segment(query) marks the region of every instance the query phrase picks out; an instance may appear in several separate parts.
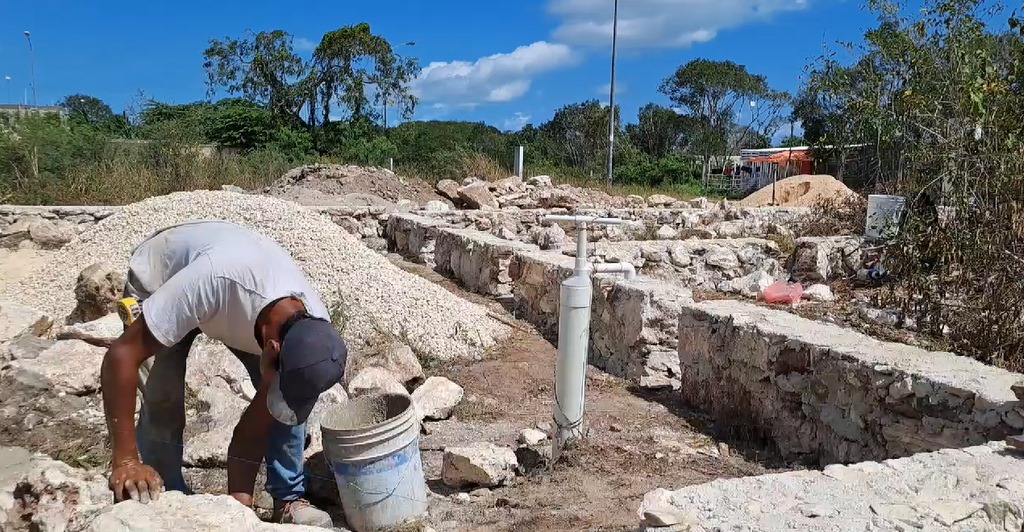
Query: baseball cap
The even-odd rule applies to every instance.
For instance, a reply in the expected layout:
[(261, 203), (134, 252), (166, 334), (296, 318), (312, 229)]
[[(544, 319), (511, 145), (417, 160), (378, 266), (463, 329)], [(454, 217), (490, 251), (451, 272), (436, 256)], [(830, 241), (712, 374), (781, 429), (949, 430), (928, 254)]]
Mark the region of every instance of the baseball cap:
[(273, 417), (281, 423), (294, 426), (305, 423), (320, 395), (342, 380), (347, 360), (347, 346), (336, 329), (328, 321), (303, 314), (283, 324), (278, 374), (271, 384), (267, 400), (268, 408)]

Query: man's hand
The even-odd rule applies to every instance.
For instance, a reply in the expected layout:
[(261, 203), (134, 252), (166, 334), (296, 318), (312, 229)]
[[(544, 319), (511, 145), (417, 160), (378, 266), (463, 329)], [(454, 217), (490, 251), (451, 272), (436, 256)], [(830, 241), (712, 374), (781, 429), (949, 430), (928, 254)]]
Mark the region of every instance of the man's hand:
[(136, 460), (131, 460), (120, 464), (113, 469), (109, 481), (109, 487), (114, 493), (116, 502), (120, 502), (129, 498), (144, 503), (159, 500), (159, 496), (164, 490), (164, 484), (158, 473), (151, 467)]

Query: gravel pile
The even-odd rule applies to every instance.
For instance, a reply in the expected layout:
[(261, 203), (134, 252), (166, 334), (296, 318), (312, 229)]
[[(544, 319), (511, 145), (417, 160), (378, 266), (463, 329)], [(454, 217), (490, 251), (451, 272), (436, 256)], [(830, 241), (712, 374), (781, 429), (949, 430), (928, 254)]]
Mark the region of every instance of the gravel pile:
[(78, 272), (101, 259), (113, 265), (125, 265), (134, 246), (157, 229), (186, 220), (215, 219), (232, 221), (274, 239), (289, 251), (309, 277), (329, 307), (347, 316), (345, 336), (351, 340), (363, 340), (385, 332), (406, 342), (418, 355), (440, 360), (478, 356), (509, 332), (507, 327), (488, 317), (486, 309), (457, 297), (439, 286), (401, 270), (380, 255), (370, 250), (324, 215), (293, 203), (270, 197), (221, 191), (192, 191), (151, 198), (128, 206), (100, 222), (50, 257), (38, 270), (13, 283), (0, 281), (0, 297), (13, 299), (59, 317), (67, 316), (75, 306), (74, 287)]

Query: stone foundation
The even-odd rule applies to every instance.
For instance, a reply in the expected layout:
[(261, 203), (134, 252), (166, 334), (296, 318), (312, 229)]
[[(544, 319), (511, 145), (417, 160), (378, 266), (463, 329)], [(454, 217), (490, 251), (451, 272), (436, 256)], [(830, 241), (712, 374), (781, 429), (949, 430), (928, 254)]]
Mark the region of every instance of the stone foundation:
[(679, 321), (678, 351), (684, 401), (719, 418), (753, 426), (772, 438), (785, 456), (829, 463), (884, 459), (945, 448), (959, 448), (1000, 439), (1024, 428), (1024, 411), (1010, 387), (1023, 376), (964, 357), (893, 343), (883, 342), (851, 330), (805, 319), (786, 312), (737, 301), (722, 300), (683, 305)]
[[(647, 530), (699, 531), (726, 530), (786, 531), (802, 532), (871, 530), (894, 531), (1020, 532), (1024, 520), (1024, 456), (1002, 443), (995, 442), (980, 446), (945, 450), (878, 462), (865, 462), (849, 466), (831, 465), (820, 471), (801, 471), (714, 481), (677, 490), (656, 489), (646, 495), (639, 511), (640, 517)], [(656, 527), (674, 522), (672, 527)]]

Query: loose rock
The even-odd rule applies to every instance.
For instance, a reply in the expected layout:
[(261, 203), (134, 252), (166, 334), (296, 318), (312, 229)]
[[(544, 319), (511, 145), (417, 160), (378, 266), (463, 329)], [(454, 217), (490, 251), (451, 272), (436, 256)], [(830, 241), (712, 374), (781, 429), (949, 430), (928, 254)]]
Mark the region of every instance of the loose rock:
[(458, 189), (458, 196), (467, 207), (471, 209), (499, 209), (499, 204), (485, 183), (474, 183)]
[(408, 392), (402, 383), (397, 380), (394, 374), (383, 368), (370, 366), (360, 370), (351, 380), (347, 388), (348, 395), (353, 398), (371, 394), (390, 393), (408, 395)]
[(412, 349), (399, 341), (394, 340), (375, 345), (370, 345), (350, 350), (346, 366), (346, 379), (350, 384), (353, 378), (365, 368), (376, 367), (385, 370), (392, 375), (395, 380), (401, 384), (409, 384), (424, 378), (422, 366)]
[(543, 432), (536, 429), (528, 428), (521, 431), (517, 439), (517, 442), (523, 445), (535, 445), (547, 439), (547, 435)]
[(109, 347), (122, 333), (124, 329), (124, 324), (115, 312), (97, 320), (62, 327), (57, 333), (57, 338), (61, 340), (81, 340), (96, 346)]
[(32, 241), (37, 244), (40, 248), (47, 249), (56, 249), (70, 242), (78, 234), (74, 224), (64, 221), (51, 222), (50, 220), (41, 219), (31, 225), (29, 229), (29, 235)]
[(814, 301), (825, 302), (830, 302), (835, 300), (835, 297), (832, 291), (827, 285), (821, 284), (815, 284), (804, 289), (803, 296), (807, 299)]
[(157, 530), (171, 530), (185, 532), (229, 532), (241, 530), (256, 532), (323, 532), (324, 528), (298, 525), (264, 523), (256, 514), (229, 495), (215, 495), (203, 494), (187, 496), (179, 492), (164, 492), (158, 501), (145, 504), (129, 500), (109, 507), (99, 514), (89, 527), (89, 532), (147, 532)]
[(69, 322), (86, 322), (96, 320), (116, 311), (115, 304), (122, 297), (125, 285), (125, 275), (119, 269), (115, 269), (105, 262), (97, 262), (82, 270), (78, 277), (74, 292), (78, 304), (72, 312)]
[(429, 378), (420, 386), (413, 391), (412, 396), (422, 418), (428, 420), (440, 420), (447, 419), (451, 414), (452, 410), (462, 400), (464, 392), (462, 387), (446, 378), (434, 376)]
[(52, 318), (40, 311), (8, 300), (0, 300), (0, 343), (7, 342), (23, 334), (29, 334), (37, 336), (41, 336), (49, 330), (53, 322)]
[(518, 464), (514, 451), (508, 448), (500, 447), (490, 443), (478, 443), (470, 446), (446, 448), (443, 455), (442, 474), (442, 479), (445, 485), (458, 489), (474, 486), (485, 487), (495, 487), (505, 484), (513, 478)]
[(41, 382), (47, 383), (52, 389), (75, 395), (81, 395), (96, 392), (100, 385), (100, 369), (105, 350), (78, 340), (63, 340), (57, 342), (50, 348), (42, 352), (35, 358), (19, 360), (11, 363), (16, 369), (15, 378), (24, 384), (33, 386)]
[[(0, 530), (31, 530), (50, 531), (83, 530), (98, 511), (112, 502), (106, 478), (100, 473), (73, 468), (63, 463), (19, 447), (0, 447)], [(102, 529), (106, 532), (113, 529)]]
[(647, 197), (647, 203), (654, 207), (659, 207), (672, 204), (676, 201), (676, 199), (666, 195), (659, 194), (655, 194)]

